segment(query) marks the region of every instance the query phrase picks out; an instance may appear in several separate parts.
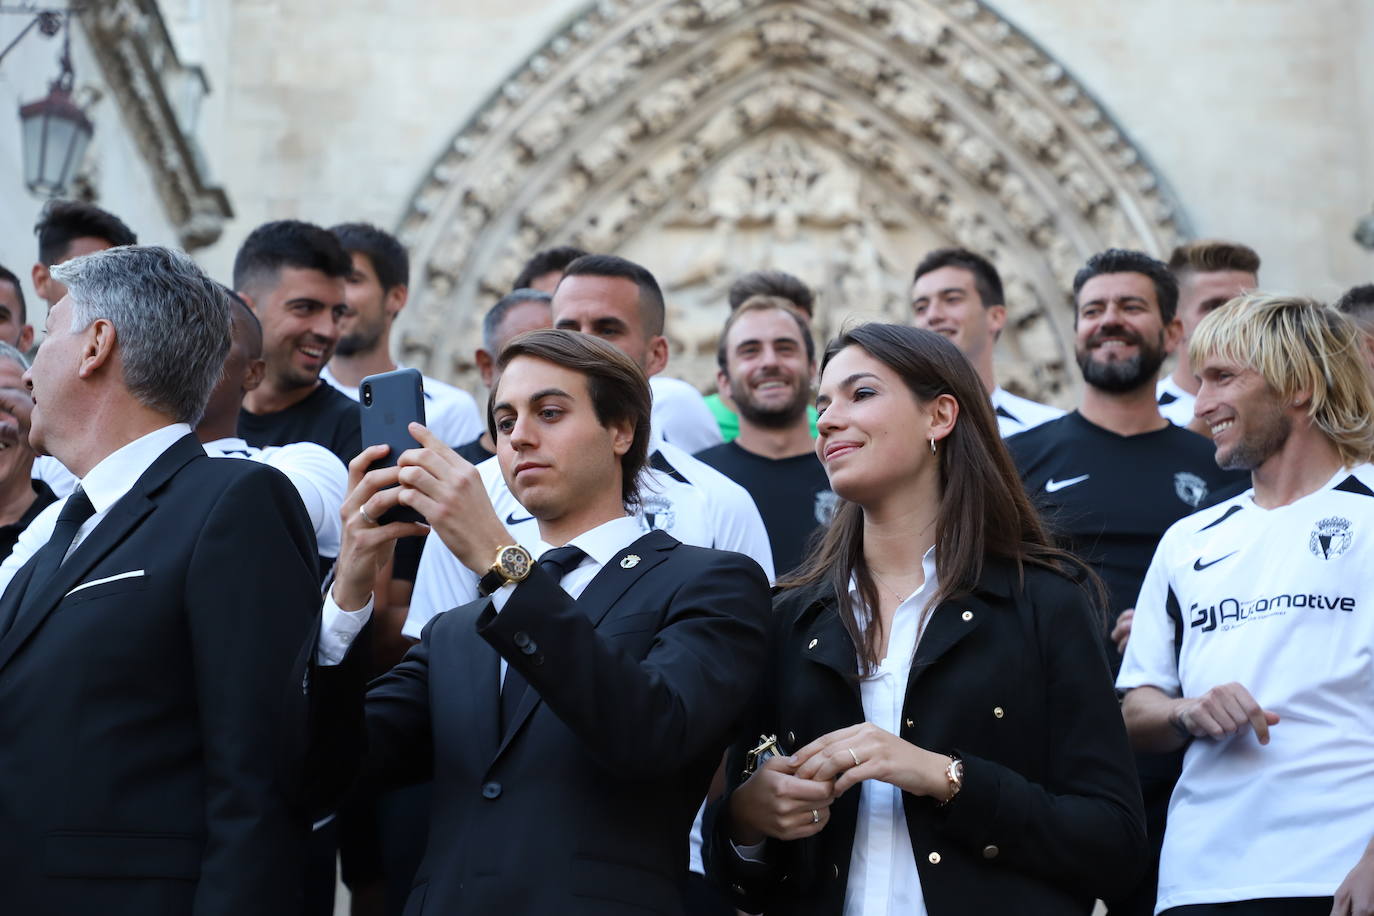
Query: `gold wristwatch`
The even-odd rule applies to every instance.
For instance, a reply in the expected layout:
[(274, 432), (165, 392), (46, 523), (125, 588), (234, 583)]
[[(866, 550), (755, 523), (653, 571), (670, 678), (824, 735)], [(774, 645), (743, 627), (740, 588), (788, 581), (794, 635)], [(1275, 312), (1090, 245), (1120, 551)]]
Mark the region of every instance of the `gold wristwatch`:
[(532, 555), (523, 547), (516, 544), (500, 547), (492, 565), (478, 582), (478, 592), (484, 596), (489, 595), (506, 584), (523, 582), (528, 576), (533, 564)]

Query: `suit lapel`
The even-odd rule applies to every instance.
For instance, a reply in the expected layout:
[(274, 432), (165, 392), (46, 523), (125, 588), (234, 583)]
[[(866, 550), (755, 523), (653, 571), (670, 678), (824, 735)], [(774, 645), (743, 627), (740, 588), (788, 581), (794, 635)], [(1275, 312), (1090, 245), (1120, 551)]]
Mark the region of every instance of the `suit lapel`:
[[(645, 534), (626, 548), (616, 553), (601, 569), (576, 600), (575, 606), (586, 612), (594, 628), (600, 624), (627, 590), (649, 570), (665, 560), (669, 551), (679, 545), (678, 541), (662, 531), (656, 529)], [(505, 751), (540, 701), (539, 693), (531, 685), (526, 690), (516, 710), (509, 729), (501, 738), (500, 744), (492, 760), (493, 765)], [(486, 705), (494, 716), (499, 710), (499, 696)], [(631, 556), (639, 559), (630, 561)]]
[(945, 600), (934, 610), (919, 641), (908, 680), (907, 693), (908, 699), (923, 673), (938, 662), (947, 653), (976, 630), (993, 610), (977, 596), (967, 596), (954, 600)]
[[(6, 665), (19, 647), (24, 644), (60, 603), (62, 598), (102, 559), (123, 542), (126, 538), (156, 507), (152, 495), (192, 458), (206, 454), (192, 434), (179, 440), (162, 453), (80, 544), (34, 597), (34, 603), (14, 625), (0, 645), (0, 670)], [(32, 558), (19, 575), (31, 575)]]

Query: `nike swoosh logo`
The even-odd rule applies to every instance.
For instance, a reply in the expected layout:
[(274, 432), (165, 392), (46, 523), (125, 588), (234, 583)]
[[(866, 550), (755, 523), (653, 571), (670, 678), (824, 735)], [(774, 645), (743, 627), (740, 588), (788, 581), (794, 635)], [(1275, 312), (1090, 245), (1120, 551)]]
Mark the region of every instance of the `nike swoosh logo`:
[(1046, 482), (1044, 488), (1047, 493), (1053, 493), (1065, 488), (1075, 485), (1089, 479), (1090, 474), (1085, 474), (1080, 476), (1058, 481), (1051, 479)]
[(504, 523), (509, 526), (514, 525), (533, 520), (534, 516), (529, 516), (517, 519), (512, 511), (507, 516)]
[(1193, 567), (1195, 571), (1201, 571), (1232, 556), (1237, 551), (1234, 551), (1209, 562), (1203, 563), (1200, 557), (1195, 560)]

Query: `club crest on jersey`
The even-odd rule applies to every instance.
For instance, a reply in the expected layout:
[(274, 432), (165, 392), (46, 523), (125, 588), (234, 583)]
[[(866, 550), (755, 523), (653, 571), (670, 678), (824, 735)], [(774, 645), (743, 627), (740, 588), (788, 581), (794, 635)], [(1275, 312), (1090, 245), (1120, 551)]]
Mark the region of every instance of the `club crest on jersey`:
[(828, 525), (832, 519), (836, 507), (838, 503), (838, 496), (833, 491), (825, 490), (816, 493), (813, 508), (816, 522), (821, 525)]
[(1175, 492), (1179, 499), (1188, 505), (1197, 508), (1208, 494), (1209, 489), (1205, 481), (1197, 475), (1190, 472), (1180, 471), (1174, 475)]
[(1309, 538), (1309, 548), (1315, 556), (1328, 560), (1339, 557), (1347, 551), (1352, 541), (1352, 527), (1349, 520), (1339, 517), (1330, 517), (1318, 521)]
[(672, 502), (660, 495), (646, 495), (642, 498), (641, 507), (641, 514), (646, 530), (658, 530), (671, 531), (675, 521), (675, 513)]

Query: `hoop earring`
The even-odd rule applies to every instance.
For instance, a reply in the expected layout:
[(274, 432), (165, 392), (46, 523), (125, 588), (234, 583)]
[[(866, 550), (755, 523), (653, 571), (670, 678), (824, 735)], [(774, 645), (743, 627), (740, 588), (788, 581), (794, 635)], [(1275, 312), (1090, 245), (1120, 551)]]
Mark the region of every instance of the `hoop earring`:
[(931, 455), (937, 455), (935, 441), (932, 436), (929, 441), (930, 445)]

